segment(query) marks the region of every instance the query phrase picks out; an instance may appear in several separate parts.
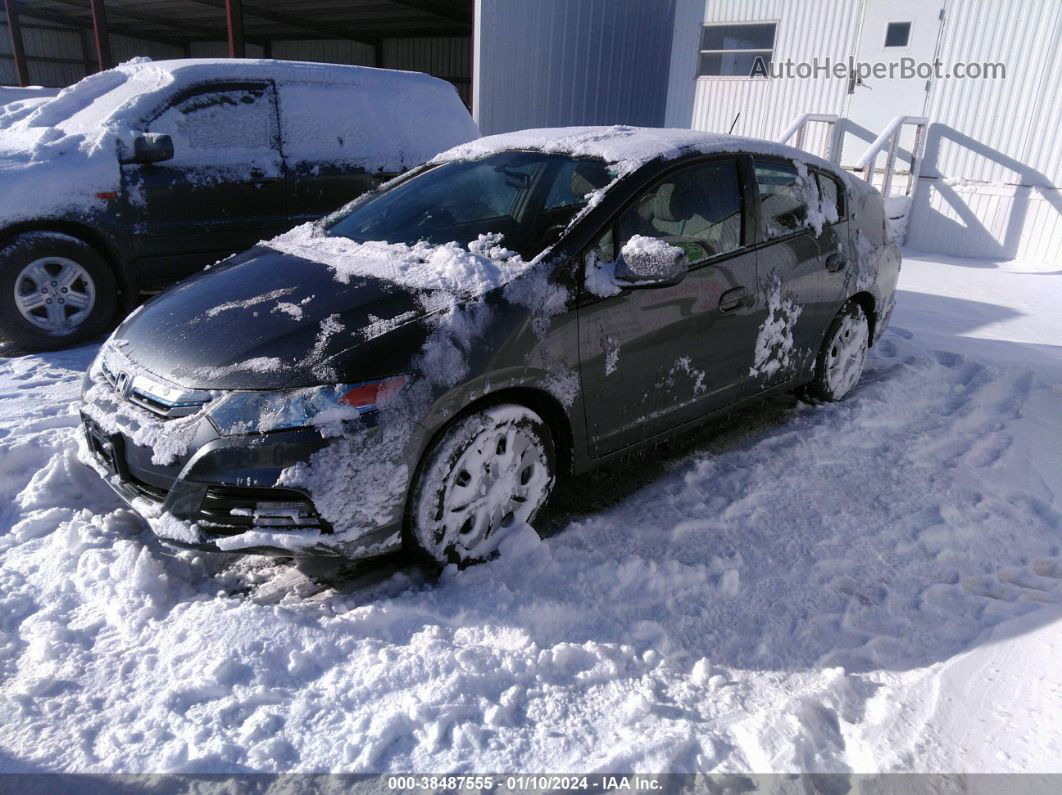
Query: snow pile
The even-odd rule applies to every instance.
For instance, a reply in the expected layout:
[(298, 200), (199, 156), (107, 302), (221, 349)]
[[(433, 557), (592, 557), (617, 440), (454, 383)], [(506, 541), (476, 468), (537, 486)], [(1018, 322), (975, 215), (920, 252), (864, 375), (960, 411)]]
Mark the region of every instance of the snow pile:
[(672, 275), (676, 258), (684, 252), (681, 248), (672, 246), (662, 239), (634, 234), (622, 247), (621, 254), (628, 267), (637, 262), (637, 269), (631, 268), (632, 272), (639, 278), (650, 279), (663, 279)]
[(527, 265), (519, 255), (500, 246), (502, 235), (482, 235), (463, 248), (455, 242), (434, 246), (424, 242), (413, 245), (375, 241), (360, 243), (341, 236), (329, 236), (316, 222), (308, 222), (263, 243), (275, 250), (327, 265), (333, 269), (337, 280), (346, 285), (357, 276), (384, 279), (412, 289), (442, 291), (449, 294), (468, 297), (482, 294), (507, 282), (526, 269)]
[(0, 769), (113, 772), (362, 771), (843, 772), (847, 771), (1062, 772), (1058, 659), (1061, 638), (1062, 564), (1058, 544), (1062, 383), (1062, 277), (945, 261), (907, 261), (893, 325), (872, 353), (864, 380), (845, 403), (817, 407), (781, 398), (680, 445), (575, 483), (558, 501), (556, 533), (545, 541), (526, 531), (508, 539), (499, 560), (428, 581), (399, 562), (324, 591), (268, 559), (172, 553), (75, 456), (78, 386), (95, 348), (0, 360)]

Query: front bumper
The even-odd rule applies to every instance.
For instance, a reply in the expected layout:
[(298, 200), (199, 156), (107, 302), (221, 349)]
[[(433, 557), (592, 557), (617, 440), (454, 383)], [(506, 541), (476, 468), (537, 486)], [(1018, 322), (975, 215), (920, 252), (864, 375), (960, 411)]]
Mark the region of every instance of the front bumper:
[(276, 485), (287, 468), (306, 462), (328, 443), (315, 429), (297, 429), (250, 436), (220, 437), (206, 419), (201, 420), (186, 454), (166, 466), (152, 462), (152, 449), (137, 445), (121, 433), (107, 433), (83, 410), (79, 451), (81, 460), (95, 470), (127, 504), (144, 517), (159, 538), (174, 546), (220, 552), (284, 555), (318, 555), (363, 558), (389, 553), (401, 546), (398, 523), (357, 534), (355, 540), (339, 532), (318, 511), (311, 494), (303, 489)]

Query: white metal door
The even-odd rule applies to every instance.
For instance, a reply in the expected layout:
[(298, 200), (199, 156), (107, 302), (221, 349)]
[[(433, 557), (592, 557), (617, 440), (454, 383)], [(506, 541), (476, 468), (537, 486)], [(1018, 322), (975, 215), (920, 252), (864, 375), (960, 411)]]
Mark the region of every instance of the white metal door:
[[(923, 115), (931, 77), (917, 75), (917, 64), (931, 64), (936, 56), (940, 32), (944, 16), (944, 0), (864, 0), (864, 13), (856, 57), (857, 64), (882, 64), (893, 73), (882, 76), (849, 76), (848, 99), (845, 116), (850, 120), (844, 142), (842, 162), (846, 165), (854, 164), (891, 119), (898, 115)], [(913, 76), (904, 77), (900, 69), (904, 63), (910, 64), (916, 72)]]

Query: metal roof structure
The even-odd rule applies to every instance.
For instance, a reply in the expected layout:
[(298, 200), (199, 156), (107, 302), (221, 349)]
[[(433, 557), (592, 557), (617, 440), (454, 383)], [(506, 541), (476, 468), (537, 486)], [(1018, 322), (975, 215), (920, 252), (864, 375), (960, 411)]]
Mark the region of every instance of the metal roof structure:
[(27, 56), (30, 60), (69, 59), (69, 53), (27, 53), (21, 30), (37, 25), (55, 26), (80, 32), (91, 46), (95, 69), (113, 66), (112, 46), (115, 36), (176, 48), (186, 56), (195, 55), (194, 44), (204, 42), (226, 42), (229, 55), (239, 57), (252, 53), (270, 57), (275, 42), (324, 40), (354, 42), (374, 50), (370, 65), (384, 65), (384, 42), (392, 40), (456, 37), (471, 37), (473, 22), (473, 0), (2, 0), (0, 6), (10, 39), (9, 57), (14, 60), (19, 83), (28, 84)]

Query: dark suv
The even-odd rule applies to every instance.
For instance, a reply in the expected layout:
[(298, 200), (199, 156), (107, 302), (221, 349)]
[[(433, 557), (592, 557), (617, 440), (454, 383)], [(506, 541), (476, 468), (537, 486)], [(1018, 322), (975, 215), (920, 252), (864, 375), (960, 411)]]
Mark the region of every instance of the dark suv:
[(57, 347), (88, 339), (106, 328), (118, 311), (129, 312), (141, 291), (153, 291), (296, 223), (320, 217), (368, 189), (450, 147), (477, 137), (478, 131), (451, 84), (426, 75), (356, 67), (274, 61), (188, 60), (131, 63), (88, 77), (48, 102), (20, 103), (0, 109), (0, 337), (30, 350)]
[(616, 455), (775, 392), (803, 386), (818, 400), (840, 400), (856, 386), (868, 350), (888, 323), (900, 266), (898, 250), (886, 239), (881, 195), (866, 183), (809, 154), (771, 143), (682, 131), (618, 127), (533, 131), (483, 138), (450, 151), (317, 224), (307, 224), (244, 253), (148, 302), (116, 330), (85, 377), (81, 455), (170, 543), (208, 549), (370, 557), (405, 545), (437, 563), (464, 563), (488, 557), (510, 529), (533, 521), (559, 476), (582, 472)]

